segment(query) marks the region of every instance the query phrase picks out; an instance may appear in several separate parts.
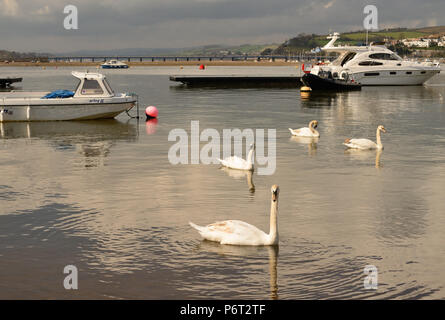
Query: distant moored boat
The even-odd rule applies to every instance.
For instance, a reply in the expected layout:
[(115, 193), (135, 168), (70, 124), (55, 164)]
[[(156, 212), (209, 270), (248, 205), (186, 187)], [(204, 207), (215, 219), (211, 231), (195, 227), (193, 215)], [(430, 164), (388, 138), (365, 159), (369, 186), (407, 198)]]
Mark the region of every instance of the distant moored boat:
[(121, 61), (117, 60), (113, 59), (115, 60), (110, 60), (102, 64), (101, 67), (105, 69), (126, 68), (129, 68), (129, 66), (125, 63)]

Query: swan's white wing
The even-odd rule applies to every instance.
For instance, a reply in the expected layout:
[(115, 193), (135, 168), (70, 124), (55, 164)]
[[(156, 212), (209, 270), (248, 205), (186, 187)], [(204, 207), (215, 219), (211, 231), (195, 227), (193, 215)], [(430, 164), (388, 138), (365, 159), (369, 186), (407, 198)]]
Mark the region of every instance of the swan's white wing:
[(230, 168), (239, 169), (245, 170), (250, 169), (248, 164), (247, 161), (241, 158), (236, 156), (232, 156), (232, 157), (225, 158), (224, 160), (219, 160), (221, 163), (223, 165)]
[(292, 134), (295, 136), (306, 137), (316, 137), (320, 136), (316, 133), (314, 134), (308, 127), (305, 127), (297, 129), (294, 130), (290, 129)]
[(229, 220), (225, 221), (217, 222), (204, 227), (199, 227), (198, 230), (203, 238), (212, 241), (220, 242), (221, 244), (242, 245), (262, 245), (267, 244), (268, 235), (254, 226), (242, 221), (236, 220)]
[(363, 149), (373, 149), (377, 148), (377, 144), (371, 140), (367, 139), (347, 139), (343, 144), (350, 148)]

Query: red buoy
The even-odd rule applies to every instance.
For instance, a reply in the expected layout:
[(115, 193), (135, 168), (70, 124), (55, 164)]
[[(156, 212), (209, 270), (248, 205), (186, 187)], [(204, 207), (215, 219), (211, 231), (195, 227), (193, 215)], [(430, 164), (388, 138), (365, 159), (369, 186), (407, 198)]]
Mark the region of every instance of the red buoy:
[(158, 111), (156, 107), (154, 106), (148, 106), (145, 111), (145, 113), (147, 117), (147, 119), (157, 118), (158, 116)]
[(202, 63), (199, 67), (200, 70), (204, 70), (205, 69), (205, 65), (203, 64)]

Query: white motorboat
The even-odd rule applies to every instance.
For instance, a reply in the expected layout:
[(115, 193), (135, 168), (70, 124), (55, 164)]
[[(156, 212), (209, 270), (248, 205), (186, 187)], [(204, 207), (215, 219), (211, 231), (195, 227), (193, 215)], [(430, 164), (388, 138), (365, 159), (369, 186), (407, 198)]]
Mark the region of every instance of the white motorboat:
[(129, 66), (125, 63), (121, 61), (114, 59), (106, 62), (101, 65), (102, 68), (107, 69), (125, 68), (129, 68)]
[(137, 100), (135, 96), (125, 93), (115, 94), (104, 75), (97, 73), (72, 72), (73, 76), (79, 79), (79, 83), (75, 91), (60, 90), (52, 92), (31, 92), (15, 91), (0, 93), (0, 122), (19, 121), (45, 121), (68, 120), (80, 120), (113, 118), (119, 114), (134, 107)]
[(315, 66), (311, 69), (310, 73), (318, 76), (352, 81), (364, 86), (369, 85), (382, 85), (386, 86), (393, 85), (420, 85), (441, 71), (441, 69), (438, 63), (428, 62), (416, 62), (404, 60), (395, 53), (388, 49), (381, 43), (364, 46), (334, 46), (335, 41), (339, 38), (340, 33), (335, 33), (327, 38), (331, 40), (321, 49), (326, 52), (336, 52), (340, 54), (338, 58), (331, 63)]

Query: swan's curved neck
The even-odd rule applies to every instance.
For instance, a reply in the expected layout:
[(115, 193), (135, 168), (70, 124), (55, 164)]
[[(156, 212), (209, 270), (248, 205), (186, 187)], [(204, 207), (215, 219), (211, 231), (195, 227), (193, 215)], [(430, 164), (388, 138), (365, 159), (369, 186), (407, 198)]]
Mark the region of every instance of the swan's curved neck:
[(251, 148), (248, 155), (247, 160), (247, 161), (250, 166), (251, 163), (252, 165), (254, 161), (253, 157), (254, 153), (254, 148)]
[(272, 244), (276, 244), (278, 239), (278, 225), (277, 221), (278, 207), (278, 198), (276, 201), (272, 201), (271, 203), (270, 222), (270, 229), (269, 236)]
[(377, 129), (376, 136), (376, 143), (379, 149), (382, 149), (383, 147), (381, 141), (380, 129)]
[(312, 120), (309, 124), (309, 128), (310, 130), (313, 134), (317, 134), (318, 132), (314, 127), (314, 123)]

